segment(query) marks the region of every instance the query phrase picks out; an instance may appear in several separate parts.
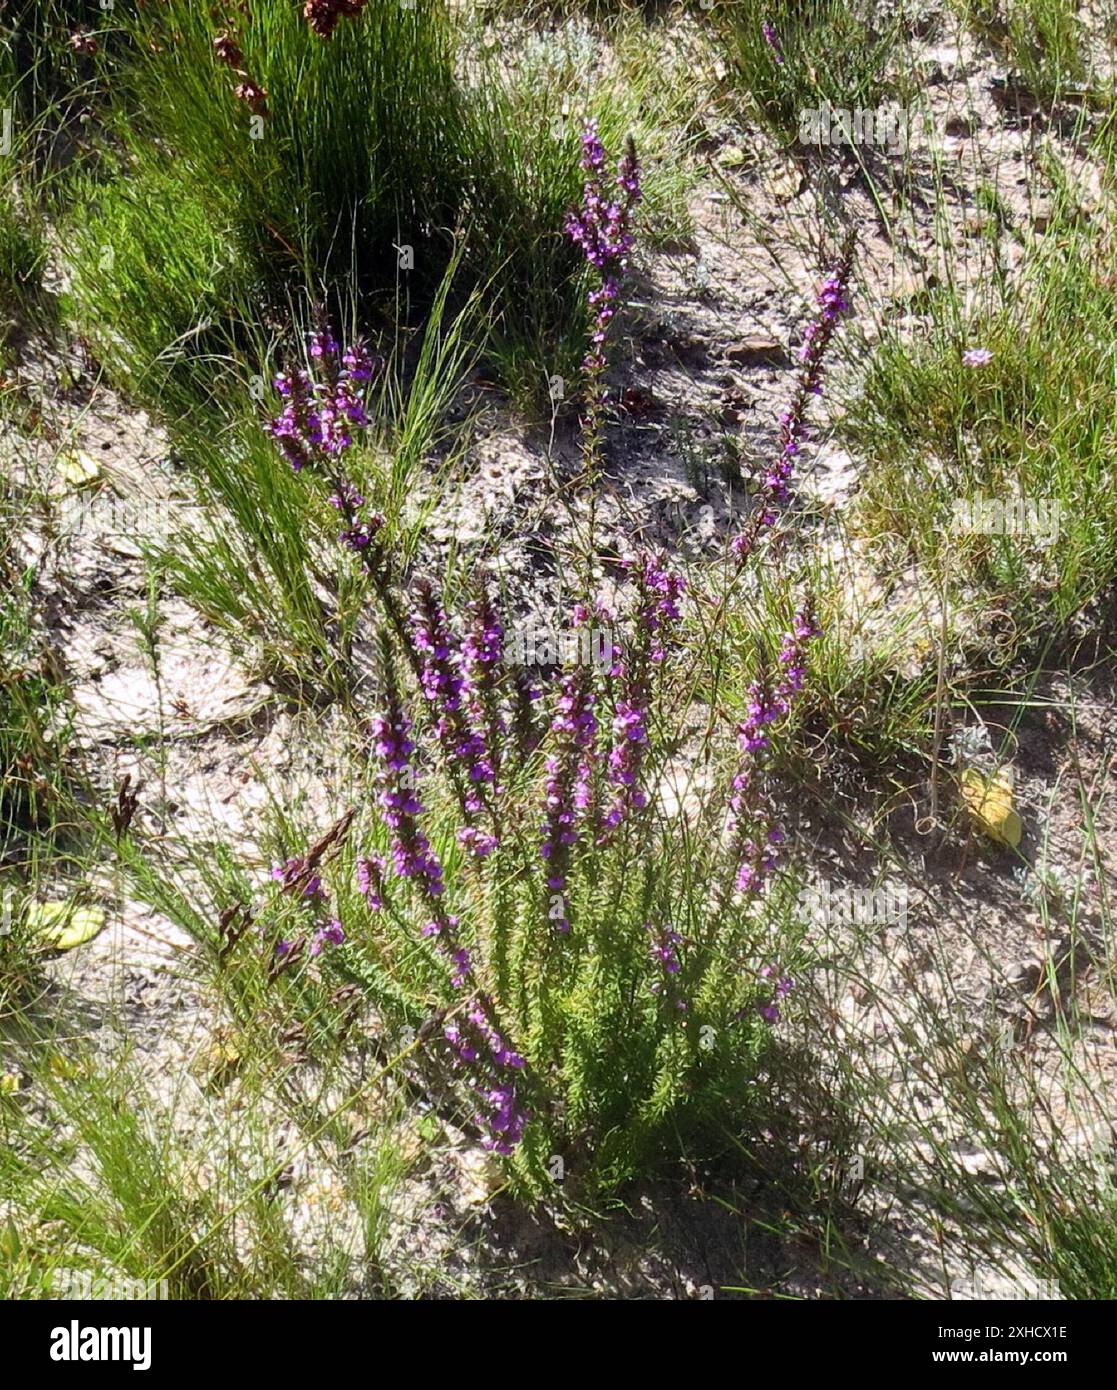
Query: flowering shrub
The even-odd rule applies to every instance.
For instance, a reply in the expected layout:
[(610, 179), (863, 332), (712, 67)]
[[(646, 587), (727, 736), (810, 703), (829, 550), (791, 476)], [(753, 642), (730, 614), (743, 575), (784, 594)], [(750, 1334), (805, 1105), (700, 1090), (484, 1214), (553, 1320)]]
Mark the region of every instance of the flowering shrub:
[(559, 669), (518, 667), (484, 580), (452, 608), (429, 579), (400, 587), (379, 530), (343, 465), (368, 416), (362, 396), (376, 365), (360, 344), (345, 352), (326, 329), (311, 336), (307, 364), (275, 378), (284, 405), (271, 430), (292, 468), (324, 479), (342, 519), (339, 540), (366, 570), (383, 605), (377, 702), (369, 722), (370, 803), (347, 828), (352, 853), (338, 860), (330, 909), (316, 856), (296, 856), (274, 871), (282, 893), (300, 901), (308, 922), (300, 938), (264, 936), (276, 972), (337, 968), (364, 982), (386, 1024), (420, 1029), (423, 1076), (462, 1107), (457, 1116), (487, 1148), (510, 1159), (515, 1180), (536, 1191), (560, 1169), (592, 1190), (630, 1177), (661, 1151), (722, 1143), (789, 982), (764, 955), (765, 886), (781, 836), (768, 800), (769, 745), (802, 685), (813, 620), (802, 612), (780, 651), (778, 675), (759, 674), (740, 733), (735, 774), (707, 750), (712, 791), (672, 810), (663, 790), (693, 681), (685, 578), (649, 551), (634, 553), (619, 564), (616, 601), (587, 593), (568, 615), (569, 634), (600, 624), (611, 634), (605, 660), (579, 660), (589, 647), (572, 642)]
[[(370, 421), (365, 395), (377, 372), (377, 360), (361, 342), (345, 349), (320, 322), (302, 364), (274, 378), (283, 406), (270, 431), (292, 470), (325, 483), (341, 521), (337, 539), (368, 575), (380, 609), (378, 691), (368, 724), (369, 797), (317, 845), (274, 869), (280, 895), (297, 905), (298, 925), (262, 932), (272, 978), (335, 968), (363, 983), (385, 1027), (418, 1029), (415, 1061), (423, 1082), (488, 1149), (510, 1160), (513, 1179), (530, 1191), (567, 1171), (590, 1191), (624, 1181), (663, 1152), (709, 1153), (740, 1122), (746, 1086), (793, 982), (769, 947), (772, 877), (783, 835), (772, 799), (772, 746), (804, 685), (809, 646), (819, 630), (806, 603), (771, 661), (761, 652), (735, 740), (709, 738), (680, 758), (679, 738), (702, 674), (702, 645), (688, 640), (688, 582), (658, 555), (638, 550), (615, 564), (615, 595), (587, 591), (572, 607), (544, 665), (524, 664), (536, 642), (511, 642), (482, 575), (452, 605), (427, 577), (406, 584), (397, 572), (379, 515), (371, 514), (347, 470), (346, 456)], [(600, 449), (603, 345), (632, 243), (631, 213), (639, 194), (639, 172), (631, 143), (619, 165), (614, 196), (604, 191), (605, 154), (592, 123), (583, 135), (584, 199), (566, 227), (602, 280), (589, 299), (596, 314), (584, 370), (590, 407), (582, 448), (591, 464)], [(806, 435), (805, 410), (821, 384), (823, 359), (846, 303), (849, 246), (820, 290), (818, 319), (806, 329), (795, 396), (781, 420), (781, 449), (747, 529), (734, 543), (737, 586), (758, 537), (789, 499), (793, 467)], [(677, 801), (665, 789), (686, 765), (702, 770), (705, 791)], [(321, 870), (326, 849), (338, 872), (327, 890)]]

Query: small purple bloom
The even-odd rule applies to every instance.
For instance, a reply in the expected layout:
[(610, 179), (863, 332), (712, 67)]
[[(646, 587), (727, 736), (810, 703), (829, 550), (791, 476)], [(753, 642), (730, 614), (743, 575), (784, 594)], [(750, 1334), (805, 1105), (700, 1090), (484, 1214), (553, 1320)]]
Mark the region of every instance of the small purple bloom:
[(762, 34), (769, 47), (773, 50), (774, 59), (777, 64), (782, 64), (784, 61), (781, 43), (776, 28), (766, 19), (761, 26)]
[(310, 954), (314, 956), (319, 955), (325, 945), (342, 945), (345, 940), (345, 934), (341, 923), (336, 919), (331, 919), (328, 923), (316, 929), (310, 948)]

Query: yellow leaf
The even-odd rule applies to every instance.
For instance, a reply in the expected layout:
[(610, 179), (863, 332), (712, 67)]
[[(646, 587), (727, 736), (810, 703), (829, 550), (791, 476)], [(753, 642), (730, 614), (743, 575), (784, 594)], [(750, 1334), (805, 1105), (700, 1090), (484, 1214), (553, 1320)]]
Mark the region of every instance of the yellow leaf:
[(99, 907), (80, 907), (66, 901), (49, 901), (32, 904), (27, 913), (27, 928), (39, 935), (39, 943), (46, 948), (64, 951), (72, 949), (93, 939), (104, 928), (105, 910)]
[(84, 450), (75, 449), (58, 457), (57, 464), (58, 473), (64, 482), (75, 488), (85, 486), (97, 480), (101, 475), (101, 465)]
[(1005, 768), (988, 777), (976, 768), (968, 768), (962, 773), (961, 784), (963, 798), (975, 823), (987, 837), (999, 844), (1012, 848), (1018, 848), (1022, 837), (1022, 821), (1013, 806), (1013, 778)]
[(230, 1083), (241, 1067), (243, 1058), (235, 1042), (225, 1030), (219, 1030), (218, 1035), (203, 1047), (192, 1063), (191, 1069), (203, 1090), (209, 1093), (217, 1092)]

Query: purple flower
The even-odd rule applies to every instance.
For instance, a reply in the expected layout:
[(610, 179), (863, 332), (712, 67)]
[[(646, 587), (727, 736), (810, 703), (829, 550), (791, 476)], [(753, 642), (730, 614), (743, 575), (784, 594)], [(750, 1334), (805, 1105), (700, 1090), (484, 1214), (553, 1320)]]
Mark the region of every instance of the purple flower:
[(456, 835), (458, 842), (468, 849), (478, 858), (485, 858), (498, 847), (499, 841), (495, 836), (487, 834), (474, 826), (460, 827)]
[[(780, 1003), (790, 992), (794, 986), (794, 982), (790, 977), (780, 976), (776, 981), (770, 998), (758, 1004), (758, 1010), (768, 1023), (777, 1024), (781, 1018)], [(771, 978), (775, 973), (772, 967), (764, 966), (758, 973), (760, 978), (766, 980)]]
[(384, 525), (384, 517), (378, 513), (362, 518), (358, 512), (365, 504), (365, 499), (348, 480), (339, 480), (337, 490), (328, 499), (330, 505), (342, 512), (348, 524), (339, 535), (339, 539), (345, 547), (359, 553), (371, 546), (374, 538)]
[(634, 576), (638, 596), (632, 622), (634, 636), (630, 651), (614, 651), (615, 660), (608, 676), (619, 681), (621, 689), (613, 720), (614, 743), (607, 766), (608, 781), (618, 790), (602, 821), (606, 834), (620, 824), (632, 810), (644, 809), (649, 800), (639, 785), (641, 766), (649, 744), (648, 725), (651, 697), (651, 667), (665, 658), (670, 629), (680, 618), (679, 602), (685, 589), (685, 579), (666, 568), (646, 551), (626, 564)]
[(821, 394), (824, 359), (842, 314), (848, 311), (847, 287), (852, 269), (853, 242), (848, 239), (833, 269), (823, 282), (817, 294), (817, 317), (807, 327), (799, 353), (801, 366), (792, 403), (780, 416), (780, 453), (764, 474), (761, 497), (750, 527), (733, 538), (732, 550), (742, 564), (752, 552), (761, 531), (774, 524), (780, 508), (788, 502), (790, 495), (789, 484), (808, 433), (806, 417), (809, 404), (815, 396)]
[(439, 719), (440, 733), (460, 722), (449, 717), (458, 714), (461, 706), (462, 680), (459, 671), (459, 661), (455, 640), (449, 629), (447, 618), (429, 580), (420, 580), (417, 586), (418, 604), (413, 620), (413, 644), (422, 657), (421, 687), (425, 697), (432, 705)]
[(765, 20), (761, 26), (763, 37), (773, 51), (775, 63), (780, 64), (784, 62), (781, 43), (777, 31), (769, 21)]
[(502, 1154), (511, 1154), (521, 1139), (530, 1114), (518, 1098), (515, 1079), (503, 1073), (524, 1069), (524, 1058), (510, 1047), (491, 1020), (486, 1005), (478, 998), (472, 1002), (462, 1021), (449, 1024), (444, 1028), (444, 1037), (449, 1044), (456, 1064), (468, 1077), (468, 1083), (483, 1107), (473, 1119), (478, 1128), (487, 1132), (482, 1139), (483, 1147)]
[(340, 346), (327, 326), (310, 336), (309, 351), (312, 358), (319, 359), (336, 357)]
[(470, 952), (465, 948), (458, 948), (449, 954), (454, 967), (452, 978), (452, 983), (455, 988), (460, 988), (464, 986), (470, 976), (472, 967)]
[(376, 852), (369, 855), (358, 858), (356, 866), (356, 874), (358, 890), (365, 899), (370, 909), (378, 910), (382, 908), (384, 858)]
[[(465, 782), (457, 785), (468, 829), (477, 814), (491, 808), (492, 797), (498, 794), (494, 750), (487, 714), (495, 715), (495, 709), (486, 707), (486, 694), (492, 695), (492, 667), (500, 660), (502, 629), (492, 613), (477, 614), (466, 643), (460, 650), (432, 585), (423, 579), (417, 586), (418, 608), (413, 620), (413, 641), (420, 658), (420, 686), (436, 717), (436, 730), (451, 766), (462, 774)], [(488, 839), (480, 837), (475, 843), (486, 846)]]
[(651, 950), (653, 959), (658, 963), (666, 974), (671, 975), (678, 973), (681, 968), (676, 949), (682, 943), (680, 934), (668, 927), (657, 928), (653, 923), (647, 923), (647, 929), (654, 934)]
[(339, 343), (325, 323), (310, 336), (308, 350), (312, 372), (302, 367), (276, 375), (273, 385), (285, 404), (279, 416), (271, 422), (270, 431), (294, 470), (315, 466), (333, 481), (335, 490), (329, 501), (343, 516), (345, 524), (339, 538), (344, 547), (367, 557), (384, 520), (379, 514), (360, 515), (365, 499), (348, 479), (337, 475), (338, 459), (353, 443), (353, 429), (367, 427), (370, 421), (355, 385), (372, 379), (375, 361), (362, 342), (355, 343), (339, 358)]
[(778, 858), (778, 847), (786, 836), (773, 819), (763, 785), (763, 761), (770, 748), (769, 727), (787, 714), (796, 695), (802, 689), (805, 673), (805, 649), (820, 632), (809, 609), (797, 612), (791, 632), (784, 637), (779, 656), (782, 676), (774, 688), (765, 674), (750, 686), (745, 718), (738, 726), (738, 744), (744, 758), (734, 779), (730, 803), (730, 828), (735, 831), (734, 861), (737, 865), (734, 887), (747, 896), (759, 895)]
[(365, 344), (359, 340), (346, 350), (343, 356), (343, 365), (349, 381), (366, 381), (371, 380), (376, 362)]
[(964, 365), (972, 367), (984, 367), (992, 361), (993, 355), (992, 351), (986, 348), (974, 348), (963, 352), (962, 359)]
[[(563, 678), (551, 727), (558, 751), (546, 759), (544, 835), (539, 851), (548, 865), (548, 886), (563, 902), (571, 847), (577, 840), (576, 821), (589, 811), (592, 798), (592, 750), (597, 728), (590, 672), (586, 666), (578, 666)], [(564, 910), (551, 917), (555, 930), (563, 934), (570, 929), (569, 918)]]
[(341, 923), (336, 919), (331, 919), (328, 923), (316, 929), (310, 948), (310, 954), (314, 956), (319, 955), (324, 946), (329, 944), (340, 945), (345, 941), (345, 934)]
[(331, 331), (325, 326), (310, 336), (309, 355), (314, 375), (302, 368), (276, 376), (274, 385), (286, 405), (272, 425), (272, 432), (296, 470), (315, 460), (326, 463), (340, 455), (352, 444), (351, 426), (366, 427), (369, 421), (362, 401), (354, 389), (354, 382), (371, 379), (372, 361), (365, 349), (359, 345), (346, 351), (345, 360), (355, 363), (356, 372), (339, 364), (339, 346)]
[(282, 865), (273, 867), (271, 871), (272, 879), (282, 883), (285, 892), (301, 884), (300, 891), (302, 897), (312, 901), (325, 902), (328, 896), (323, 887), (320, 875), (308, 868), (306, 859), (302, 857), (291, 857)]
[(508, 724), (501, 707), (500, 690), (504, 650), (504, 627), (486, 591), (482, 590), (469, 606), (465, 636), (461, 648), (461, 667), (463, 683), (463, 699), (471, 731), (471, 781), (491, 782), (494, 797), (501, 795), (498, 784), (501, 740), (507, 732)]
[(403, 715), (394, 681), (389, 681), (387, 691), (388, 713), (374, 717), (371, 723), (373, 747), (383, 765), (380, 781), (381, 816), (393, 833), (391, 853), (397, 876), (413, 879), (426, 895), (437, 898), (443, 893), (442, 869), (417, 821), (423, 809), (414, 786), (414, 777), (409, 760), (415, 746), (409, 736), (411, 722)]
[(581, 165), (586, 174), (581, 206), (567, 215), (565, 231), (600, 277), (600, 282), (587, 296), (593, 314), (589, 348), (582, 364), (588, 398), (583, 450), (592, 469), (600, 452), (601, 410), (606, 394), (601, 379), (606, 367), (603, 347), (620, 298), (619, 276), (626, 270), (634, 242), (632, 223), (634, 208), (641, 198), (641, 173), (632, 139), (628, 138), (612, 189), (606, 185), (606, 153), (599, 137), (596, 120), (590, 120), (583, 131)]
[(649, 922), (645, 927), (652, 935), (650, 950), (653, 961), (660, 972), (661, 977), (652, 982), (651, 989), (653, 993), (668, 999), (676, 1010), (685, 1012), (688, 1006), (686, 998), (678, 991), (678, 983), (675, 978), (681, 971), (678, 949), (683, 943), (683, 937), (668, 925), (658, 926)]

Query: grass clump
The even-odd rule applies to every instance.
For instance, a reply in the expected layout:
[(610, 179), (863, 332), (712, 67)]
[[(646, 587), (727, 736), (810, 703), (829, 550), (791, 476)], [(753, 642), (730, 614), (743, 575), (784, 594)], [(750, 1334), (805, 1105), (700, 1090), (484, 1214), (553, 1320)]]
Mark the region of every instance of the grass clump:
[(804, 116), (826, 104), (833, 110), (874, 110), (897, 92), (890, 65), (905, 33), (903, 6), (866, 0), (780, 0), (772, 5), (763, 0), (734, 0), (718, 7), (715, 19), (735, 83), (751, 109), (784, 145), (813, 140), (805, 134)]
[(1020, 291), (998, 302), (994, 294), (977, 312), (964, 313), (951, 286), (934, 293), (927, 333), (916, 340), (887, 327), (860, 394), (843, 426), (871, 460), (860, 503), (863, 525), (900, 539), (953, 588), (975, 583), (1014, 618), (1023, 639), (1075, 624), (1111, 587), (1117, 571), (1114, 480), (1111, 463), (1117, 439), (1115, 400), (1117, 298), (1097, 254), (1100, 243), (1089, 228), (1062, 224), (1058, 236), (1035, 246)]

